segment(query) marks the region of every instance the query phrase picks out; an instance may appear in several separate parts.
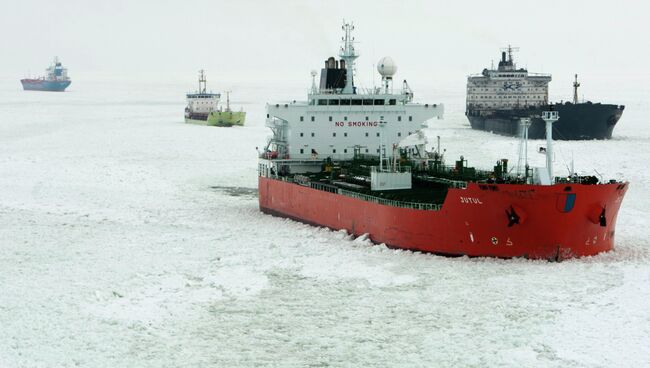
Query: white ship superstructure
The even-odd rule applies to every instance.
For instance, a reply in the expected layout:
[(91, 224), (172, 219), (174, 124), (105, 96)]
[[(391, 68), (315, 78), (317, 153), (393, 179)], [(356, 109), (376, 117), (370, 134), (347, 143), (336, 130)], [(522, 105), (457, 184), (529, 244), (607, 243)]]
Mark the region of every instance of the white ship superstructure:
[(401, 91), (394, 93), (392, 83), (397, 67), (390, 57), (381, 58), (377, 68), (382, 77), (382, 87), (362, 91), (354, 85), (354, 62), (358, 55), (355, 49), (351, 31), (355, 28), (350, 24), (344, 24), (343, 29), (345, 34), (340, 52), (340, 60), (335, 60), (333, 56), (327, 59), (321, 72), (320, 85), (316, 85), (316, 72), (312, 72), (312, 87), (306, 101), (267, 104), (267, 126), (272, 129), (273, 135), (267, 145), (266, 152), (274, 157), (289, 159), (322, 159), (329, 157), (340, 159), (352, 159), (356, 153), (378, 155), (380, 151), (380, 145), (387, 147), (386, 155), (393, 155), (390, 148), (404, 138), (422, 128), (424, 122), (435, 117), (442, 118), (444, 109), (442, 104), (422, 104), (412, 102), (413, 94), (406, 81), (403, 81)]
[(69, 81), (70, 79), (68, 75), (68, 69), (63, 67), (61, 62), (59, 61), (58, 57), (55, 57), (52, 65), (46, 69), (46, 75), (45, 79), (49, 81)]
[(189, 93), (186, 95), (187, 101), (187, 106), (185, 110), (185, 117), (193, 119), (206, 120), (209, 113), (218, 110), (218, 106), (220, 98), (220, 93), (209, 93), (206, 91), (207, 87), (205, 74), (203, 70), (199, 70), (199, 90), (195, 93)]
[(551, 74), (528, 73), (526, 69), (517, 69), (512, 57), (513, 47), (508, 47), (506, 51), (502, 51), (502, 57), (497, 69), (484, 69), (480, 75), (472, 75), (468, 77), (467, 88), (467, 110), (508, 110), (544, 106), (548, 104), (548, 85), (551, 80)]

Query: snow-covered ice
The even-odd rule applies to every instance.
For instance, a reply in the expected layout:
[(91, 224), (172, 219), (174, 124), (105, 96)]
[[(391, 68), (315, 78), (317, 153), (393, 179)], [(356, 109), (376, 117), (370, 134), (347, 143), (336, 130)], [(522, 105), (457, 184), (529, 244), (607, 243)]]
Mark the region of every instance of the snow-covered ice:
[[(269, 132), (263, 127), (263, 104), (268, 100), (302, 97), (305, 86), (286, 86), (281, 93), (264, 86), (244, 85), (233, 96), (233, 105), (243, 105), (249, 114), (246, 127), (218, 128), (182, 124), (185, 84), (75, 81), (67, 93), (22, 92), (16, 80), (0, 80), (0, 367), (213, 367), (256, 366), (380, 366), (457, 367), (511, 366), (578, 367), (649, 366), (650, 362), (650, 244), (648, 237), (650, 198), (650, 131), (646, 127), (650, 114), (649, 91), (609, 92), (603, 99), (628, 105), (611, 142), (557, 142), (559, 171), (573, 155), (576, 167), (632, 182), (619, 215), (616, 251), (594, 257), (555, 263), (539, 261), (449, 258), (390, 249), (334, 231), (260, 214), (256, 197), (256, 146), (261, 146)], [(464, 96), (460, 93), (418, 89), (422, 99), (447, 104), (446, 120), (432, 122), (431, 134), (441, 136), (450, 160), (463, 153), (471, 165), (488, 166), (501, 157), (516, 158), (517, 140), (470, 130), (463, 115)], [(531, 158), (541, 165), (544, 157), (531, 153)]]

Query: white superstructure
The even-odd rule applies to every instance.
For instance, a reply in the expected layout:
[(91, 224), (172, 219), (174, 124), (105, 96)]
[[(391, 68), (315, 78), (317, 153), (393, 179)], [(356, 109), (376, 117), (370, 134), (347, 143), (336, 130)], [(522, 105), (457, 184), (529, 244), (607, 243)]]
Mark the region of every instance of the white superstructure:
[(526, 69), (517, 69), (512, 57), (513, 47), (508, 47), (503, 53), (497, 69), (484, 69), (481, 75), (469, 75), (467, 85), (467, 110), (508, 110), (524, 108), (544, 106), (548, 104), (548, 85), (551, 80), (551, 75), (545, 74), (528, 73)]
[(443, 105), (412, 103), (413, 94), (405, 80), (397, 93), (393, 93), (392, 78), (398, 68), (390, 57), (382, 58), (377, 68), (382, 77), (382, 87), (362, 92), (353, 84), (354, 60), (358, 57), (351, 32), (355, 28), (350, 24), (344, 24), (343, 29), (345, 34), (340, 52), (340, 61), (331, 57), (325, 61), (325, 66), (321, 71), (320, 85), (316, 86), (316, 72), (312, 72), (312, 87), (306, 101), (297, 101), (267, 104), (267, 115), (266, 124), (274, 131), (266, 148), (267, 154), (272, 153), (273, 157), (291, 159), (310, 159), (330, 157), (340, 159), (353, 158), (355, 153), (378, 155), (380, 151), (380, 123), (384, 123), (382, 140), (387, 154), (392, 154), (390, 147), (409, 135), (422, 128), (424, 122), (435, 117), (442, 118), (444, 110)]
[(70, 79), (68, 75), (68, 70), (62, 66), (62, 64), (57, 57), (55, 57), (52, 65), (46, 69), (46, 75), (45, 80), (52, 81), (69, 81)]
[(199, 74), (199, 90), (195, 93), (189, 93), (186, 95), (187, 101), (187, 105), (185, 112), (186, 117), (195, 117), (195, 116), (207, 118), (207, 116), (210, 112), (217, 111), (220, 98), (220, 93), (209, 93), (206, 91), (207, 87), (207, 83), (204, 71), (200, 69)]

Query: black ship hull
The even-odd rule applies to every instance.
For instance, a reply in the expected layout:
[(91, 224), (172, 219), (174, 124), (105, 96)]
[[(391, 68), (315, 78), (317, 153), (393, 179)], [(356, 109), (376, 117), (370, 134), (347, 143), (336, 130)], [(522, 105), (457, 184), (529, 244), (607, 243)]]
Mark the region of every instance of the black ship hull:
[[(553, 124), (553, 140), (577, 140), (610, 139), (614, 128), (622, 115), (624, 106), (586, 102), (578, 104), (569, 103), (553, 105), (553, 109), (559, 112), (559, 120)], [(549, 110), (549, 105), (532, 108), (507, 110), (490, 110), (468, 109), (466, 113), (472, 128), (509, 136), (521, 136), (520, 118), (530, 117), (532, 123), (527, 134), (530, 139), (545, 139), (545, 123), (540, 117), (542, 111)]]
[(207, 113), (190, 113), (186, 112), (185, 114), (185, 118), (187, 119), (194, 120), (207, 121), (208, 119), (209, 114)]

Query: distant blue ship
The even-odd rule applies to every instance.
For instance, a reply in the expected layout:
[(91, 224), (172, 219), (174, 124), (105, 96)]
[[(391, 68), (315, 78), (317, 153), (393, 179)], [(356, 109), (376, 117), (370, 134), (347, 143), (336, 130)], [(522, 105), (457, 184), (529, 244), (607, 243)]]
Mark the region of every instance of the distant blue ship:
[(71, 81), (67, 74), (67, 68), (64, 68), (58, 58), (55, 58), (53, 64), (46, 69), (47, 76), (36, 79), (23, 79), (21, 80), (24, 90), (52, 91), (63, 92), (71, 83)]

